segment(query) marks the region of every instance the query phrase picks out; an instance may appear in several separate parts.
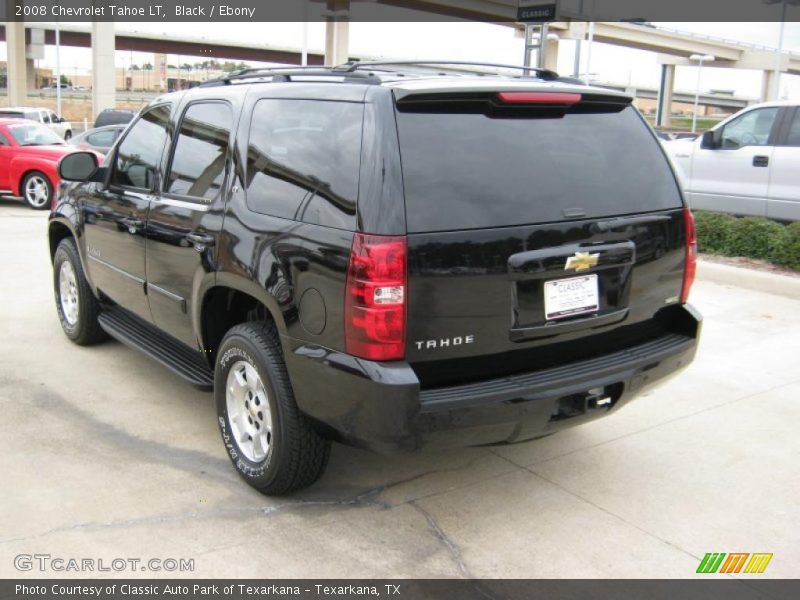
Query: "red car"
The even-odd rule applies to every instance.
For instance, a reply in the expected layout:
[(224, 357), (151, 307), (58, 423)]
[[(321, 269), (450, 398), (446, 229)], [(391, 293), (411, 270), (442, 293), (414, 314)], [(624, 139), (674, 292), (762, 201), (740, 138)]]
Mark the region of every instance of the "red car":
[[(30, 207), (36, 209), (49, 209), (59, 182), (57, 167), (59, 161), (64, 155), (77, 151), (75, 147), (66, 145), (60, 137), (49, 129), (33, 121), (5, 118), (0, 118), (0, 195), (7, 194), (23, 197)], [(101, 160), (103, 155), (98, 154)]]

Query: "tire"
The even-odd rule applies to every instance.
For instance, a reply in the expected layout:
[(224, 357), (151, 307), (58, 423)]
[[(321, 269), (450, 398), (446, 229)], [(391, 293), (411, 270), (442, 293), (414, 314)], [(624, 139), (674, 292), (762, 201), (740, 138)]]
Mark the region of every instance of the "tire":
[(79, 345), (90, 345), (106, 339), (107, 335), (100, 326), (98, 320), (100, 306), (85, 277), (74, 239), (70, 237), (61, 241), (55, 253), (53, 275), (55, 300), (59, 319), (63, 330), (69, 339)]
[(327, 466), (331, 443), (318, 434), (297, 407), (283, 357), (278, 334), (273, 323), (250, 322), (234, 326), (223, 338), (216, 360), (214, 388), (219, 427), (226, 450), (236, 470), (247, 483), (262, 493), (269, 495), (285, 495), (310, 485), (320, 477)]
[(67, 130), (64, 135), (64, 140), (66, 141), (68, 141), (72, 138), (72, 134), (71, 130)]
[(39, 171), (32, 171), (25, 176), (22, 182), (21, 191), (23, 198), (30, 207), (36, 210), (44, 210), (50, 208), (53, 195), (53, 187), (48, 177), (43, 173)]

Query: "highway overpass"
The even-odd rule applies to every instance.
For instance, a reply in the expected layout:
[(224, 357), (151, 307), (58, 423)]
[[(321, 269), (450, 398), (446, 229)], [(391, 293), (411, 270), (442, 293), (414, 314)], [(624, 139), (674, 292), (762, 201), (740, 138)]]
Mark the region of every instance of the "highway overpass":
[[(593, 39), (597, 42), (655, 52), (662, 67), (661, 85), (659, 91), (659, 124), (668, 126), (674, 92), (675, 69), (692, 63), (688, 58), (693, 54), (709, 54), (715, 57), (714, 68), (736, 68), (760, 70), (764, 72), (761, 99), (777, 97), (776, 53), (774, 49), (745, 44), (739, 42), (626, 22), (597, 22), (593, 28)], [(66, 24), (61, 25), (62, 44), (93, 48), (93, 100), (95, 113), (114, 104), (113, 52), (117, 50), (178, 54), (198, 57), (296, 64), (300, 63), (300, 49), (279, 47), (257, 42), (208, 39), (138, 32), (115, 32), (113, 23), (93, 23), (90, 28)], [(494, 22), (520, 28), (513, 20), (516, 13), (517, 0), (383, 0), (373, 0), (380, 4), (403, 6), (413, 5), (414, 9), (440, 15)], [(10, 23), (0, 29), (0, 40), (8, 38), (9, 74), (9, 101), (20, 104), (29, 85), (25, 58), (26, 44), (30, 44), (30, 27), (45, 28), (45, 43), (54, 44), (53, 24)], [(349, 58), (349, 0), (328, 0), (327, 7), (334, 10), (326, 23), (325, 55), (309, 53), (308, 64), (341, 64)], [(546, 66), (553, 68), (556, 63), (561, 41), (586, 40), (589, 34), (588, 24), (583, 22), (551, 23), (549, 31), (558, 38), (546, 41)], [(800, 74), (800, 54), (784, 51), (780, 65), (781, 72)]]

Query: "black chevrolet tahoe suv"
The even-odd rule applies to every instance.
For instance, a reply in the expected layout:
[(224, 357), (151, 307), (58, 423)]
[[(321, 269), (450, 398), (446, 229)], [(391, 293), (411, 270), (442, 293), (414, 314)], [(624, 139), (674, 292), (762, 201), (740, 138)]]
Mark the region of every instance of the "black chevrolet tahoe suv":
[(414, 450), (424, 446), (485, 445), (529, 440), (614, 412), (645, 388), (693, 361), (701, 318), (686, 300), (695, 275), (696, 243), (693, 220), (660, 143), (625, 94), (576, 84), (547, 71), (470, 73), (455, 65), (353, 63), (335, 68), (250, 69), (187, 91), (160, 96), (138, 115), (99, 167), (93, 154), (76, 152), (60, 162), (62, 184), (48, 224), (56, 305), (64, 333), (77, 344), (94, 344), (108, 335), (137, 348), (197, 387), (213, 389), (223, 443), (233, 465), (248, 483), (266, 494), (285, 494), (315, 482), (325, 470), (332, 440), (385, 452)]

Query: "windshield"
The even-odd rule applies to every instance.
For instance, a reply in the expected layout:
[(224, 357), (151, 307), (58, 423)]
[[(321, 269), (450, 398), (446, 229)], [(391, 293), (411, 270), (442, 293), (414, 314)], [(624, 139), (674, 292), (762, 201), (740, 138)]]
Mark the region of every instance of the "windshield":
[(22, 146), (32, 146), (43, 145), (64, 144), (59, 136), (46, 127), (35, 124), (22, 124), (9, 127), (9, 131), (17, 143)]

